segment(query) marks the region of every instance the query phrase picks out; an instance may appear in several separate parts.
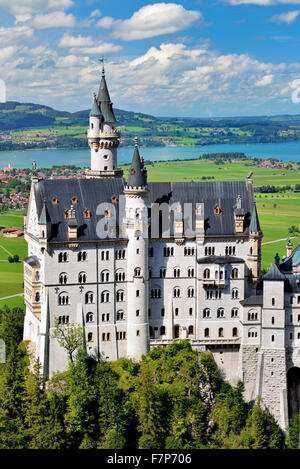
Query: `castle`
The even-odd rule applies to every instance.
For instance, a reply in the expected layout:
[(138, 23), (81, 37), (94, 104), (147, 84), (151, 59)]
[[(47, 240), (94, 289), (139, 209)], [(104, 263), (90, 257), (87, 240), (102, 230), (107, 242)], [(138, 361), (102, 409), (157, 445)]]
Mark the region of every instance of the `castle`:
[(299, 396), (300, 368), (300, 246), (293, 251), (291, 243), (287, 243), (287, 257), (281, 261), (277, 255), (268, 273), (261, 278), (260, 270), (262, 233), (255, 204), (251, 173), (244, 182), (213, 182), (151, 183), (147, 181), (147, 172), (136, 141), (127, 182), (117, 164), (117, 154), (120, 138), (103, 68), (99, 94), (94, 96), (87, 137), (91, 153), (91, 167), (86, 173), (86, 178), (65, 180), (39, 180), (34, 170), (27, 212), (24, 219), (28, 256), (24, 261), (24, 293), (26, 308), (24, 335), (35, 357), (41, 361), (43, 376), (47, 377), (67, 367), (67, 354), (52, 335), (56, 322), (60, 324), (74, 323), (82, 326), (87, 352), (94, 357), (115, 360), (123, 356), (138, 360), (151, 348), (183, 339), (188, 339), (193, 349), (212, 352), (224, 379), (234, 385), (241, 379), (245, 384), (245, 399), (252, 402), (260, 395), (283, 429), (287, 428), (289, 416), (300, 412)]

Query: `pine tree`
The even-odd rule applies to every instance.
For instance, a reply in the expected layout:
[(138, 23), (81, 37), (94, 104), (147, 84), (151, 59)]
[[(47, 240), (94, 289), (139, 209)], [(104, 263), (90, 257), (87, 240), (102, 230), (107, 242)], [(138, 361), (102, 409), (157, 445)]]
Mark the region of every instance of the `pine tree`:
[(288, 431), (287, 443), (287, 447), (290, 449), (300, 449), (300, 415), (296, 413), (290, 420)]

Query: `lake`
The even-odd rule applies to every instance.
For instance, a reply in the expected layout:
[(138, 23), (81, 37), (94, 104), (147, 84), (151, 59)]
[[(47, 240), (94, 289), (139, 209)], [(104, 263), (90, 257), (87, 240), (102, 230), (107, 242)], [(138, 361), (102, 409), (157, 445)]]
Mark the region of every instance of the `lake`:
[[(242, 152), (251, 157), (258, 157), (266, 159), (273, 157), (285, 162), (292, 161), (300, 162), (300, 141), (295, 142), (281, 143), (267, 143), (259, 144), (255, 143), (243, 144), (217, 144), (201, 146), (182, 146), (150, 147), (140, 148), (140, 152), (145, 160), (156, 161), (196, 159), (201, 155), (205, 153)], [(0, 152), (0, 168), (6, 167), (9, 163), (16, 168), (23, 168), (30, 167), (33, 160), (37, 160), (37, 167), (51, 167), (54, 165), (74, 165), (82, 167), (86, 167), (90, 166), (90, 154), (88, 146), (86, 149), (72, 150), (64, 150), (60, 149), (48, 150), (35, 150), (4, 152)], [(118, 163), (123, 164), (130, 163), (133, 155), (133, 148), (124, 147), (120, 147), (118, 153)]]

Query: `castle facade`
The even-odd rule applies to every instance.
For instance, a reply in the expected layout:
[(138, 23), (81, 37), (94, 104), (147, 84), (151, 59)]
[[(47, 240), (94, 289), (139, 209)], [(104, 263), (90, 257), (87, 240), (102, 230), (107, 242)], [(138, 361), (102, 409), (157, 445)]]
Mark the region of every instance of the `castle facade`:
[(122, 356), (138, 360), (151, 348), (187, 338), (193, 348), (200, 351), (211, 350), (224, 379), (234, 385), (241, 379), (245, 384), (245, 399), (252, 402), (260, 395), (283, 429), (287, 428), (289, 416), (300, 412), (299, 393), (300, 369), (300, 248), (293, 251), (291, 243), (287, 243), (287, 256), (281, 263), (278, 255), (268, 273), (261, 278), (260, 270), (262, 233), (255, 204), (251, 175), (243, 182), (214, 182), (150, 183), (147, 179), (147, 172), (136, 141), (127, 182), (123, 177), (123, 171), (118, 168), (117, 155), (120, 137), (103, 70), (98, 96), (94, 95), (87, 137), (91, 153), (91, 167), (86, 173), (86, 178), (66, 180), (39, 180), (33, 172), (30, 197), (25, 220), (25, 238), (28, 244), (28, 256), (24, 261), (24, 295), (26, 307), (24, 335), (35, 358), (40, 360), (44, 377), (50, 377), (54, 372), (65, 370), (68, 362), (66, 353), (51, 335), (56, 323), (82, 325), (87, 352), (96, 358), (115, 360)]

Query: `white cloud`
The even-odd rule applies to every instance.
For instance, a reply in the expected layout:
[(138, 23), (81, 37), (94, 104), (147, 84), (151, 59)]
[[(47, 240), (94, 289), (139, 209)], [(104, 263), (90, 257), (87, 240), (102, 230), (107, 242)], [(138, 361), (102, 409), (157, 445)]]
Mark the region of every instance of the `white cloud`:
[(155, 3), (157, 4), (148, 5), (135, 12), (132, 17), (126, 20), (116, 20), (110, 17), (105, 17), (99, 20), (97, 25), (106, 29), (112, 29), (112, 37), (122, 39), (127, 41), (154, 37), (160, 35), (173, 33), (185, 29), (197, 20), (203, 21), (203, 17), (200, 11), (187, 10), (181, 5), (170, 3)]
[(67, 14), (62, 11), (57, 11), (45, 14), (41, 14), (35, 15), (32, 19), (27, 22), (32, 27), (39, 30), (44, 29), (59, 27), (74, 27), (76, 23), (75, 17), (71, 14)]
[(61, 38), (59, 43), (59, 47), (66, 47), (71, 48), (70, 51), (71, 54), (102, 54), (119, 52), (123, 48), (119, 45), (116, 45), (112, 43), (99, 41), (94, 40), (91, 36), (86, 37), (80, 36), (75, 36), (65, 33)]
[(255, 86), (261, 87), (267, 86), (273, 83), (274, 77), (274, 75), (265, 75), (259, 80), (255, 83)]
[(300, 10), (295, 10), (293, 11), (292, 11), (276, 15), (272, 16), (269, 20), (270, 22), (279, 23), (285, 23), (290, 24), (294, 23), (297, 18), (300, 14)]
[(73, 0), (0, 0), (0, 7), (16, 16), (27, 14), (41, 13), (49, 11), (61, 10), (65, 10), (73, 5)]

